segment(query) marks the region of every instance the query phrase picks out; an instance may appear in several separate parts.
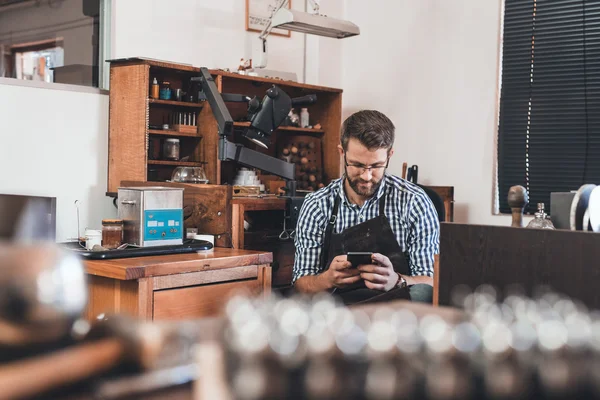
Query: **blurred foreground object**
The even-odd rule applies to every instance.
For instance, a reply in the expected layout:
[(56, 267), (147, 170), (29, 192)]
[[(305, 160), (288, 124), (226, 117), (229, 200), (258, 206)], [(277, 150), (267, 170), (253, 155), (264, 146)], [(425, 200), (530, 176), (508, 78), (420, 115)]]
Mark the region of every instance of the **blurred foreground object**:
[(78, 257), (71, 253), (60, 249), (54, 244), (42, 242), (29, 244), (0, 242), (0, 346), (20, 346), (53, 341), (67, 335), (76, 319), (81, 315), (87, 305), (87, 296), (86, 275), (82, 264)]
[[(0, 400), (28, 398), (34, 396), (54, 394), (61, 391), (67, 394), (71, 385), (86, 381), (89, 387), (83, 390), (93, 393), (103, 399), (115, 399), (183, 384), (197, 378), (197, 369), (192, 355), (200, 330), (194, 322), (167, 323), (163, 324), (137, 321), (125, 316), (113, 315), (94, 322), (86, 326), (82, 323), (74, 328), (73, 335), (76, 342), (59, 350), (0, 364)], [(57, 395), (47, 398), (63, 398)]]
[(0, 194), (0, 239), (27, 242), (44, 240), (54, 242), (56, 235), (56, 198), (48, 197), (18, 195), (6, 194)]
[(196, 387), (196, 399), (206, 399), (219, 393), (219, 398), (238, 400), (257, 400), (281, 398), (308, 399), (511, 399), (551, 399), (600, 398), (600, 315), (590, 311), (577, 301), (543, 288), (532, 297), (525, 297), (519, 290), (507, 291), (503, 298), (491, 287), (483, 285), (474, 291), (460, 286), (454, 293), (455, 305), (464, 310), (464, 318), (446, 319), (433, 307), (418, 311), (392, 303), (368, 309), (359, 307), (347, 308), (337, 303), (330, 297), (271, 299), (265, 300), (237, 297), (229, 301), (224, 331), (220, 340), (204, 345), (198, 355), (202, 374)]

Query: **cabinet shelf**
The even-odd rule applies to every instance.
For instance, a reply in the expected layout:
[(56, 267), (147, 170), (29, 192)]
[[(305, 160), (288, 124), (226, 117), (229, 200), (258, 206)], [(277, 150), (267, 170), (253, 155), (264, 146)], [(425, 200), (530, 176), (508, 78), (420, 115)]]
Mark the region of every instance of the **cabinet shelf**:
[(172, 106), (177, 106), (193, 108), (201, 108), (203, 107), (203, 103), (195, 103), (179, 101), (165, 100), (149, 98), (148, 101), (151, 104), (165, 105)]
[[(283, 131), (300, 133), (317, 134), (324, 134), (324, 129), (304, 128), (288, 126), (281, 126), (276, 129), (279, 131)], [(234, 122), (234, 126), (239, 127), (248, 127), (250, 126), (250, 122)]]
[(188, 162), (176, 161), (156, 160), (148, 160), (148, 165), (154, 165), (175, 166), (184, 166), (199, 167), (203, 166), (204, 162)]
[(193, 137), (200, 138), (203, 136), (196, 134), (198, 133), (190, 133), (171, 130), (153, 130), (149, 129), (147, 133), (154, 135), (171, 136), (178, 137), (182, 136), (183, 137)]

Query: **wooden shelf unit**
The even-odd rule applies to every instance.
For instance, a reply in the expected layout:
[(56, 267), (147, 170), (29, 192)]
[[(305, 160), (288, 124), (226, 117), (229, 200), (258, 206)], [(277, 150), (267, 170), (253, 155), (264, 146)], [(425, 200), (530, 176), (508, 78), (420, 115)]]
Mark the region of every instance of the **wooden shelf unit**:
[[(149, 98), (152, 80), (156, 77), (158, 82), (169, 81), (171, 88), (195, 92), (199, 91), (199, 86), (191, 84), (191, 78), (200, 76), (200, 68), (184, 65), (144, 59), (111, 60), (110, 88), (109, 159), (107, 192), (115, 193), (122, 181), (165, 181), (170, 178), (167, 170), (158, 175), (148, 167), (159, 167), (164, 168), (182, 165), (202, 165), (211, 184), (231, 184), (240, 166), (232, 161), (221, 162), (218, 158), (218, 128), (209, 104), (205, 101), (197, 103)], [(322, 129), (314, 129), (280, 126), (272, 136), (269, 149), (262, 149), (244, 138), (241, 131), (248, 126), (249, 122), (234, 122), (235, 131), (231, 141), (241, 143), (251, 149), (276, 157), (282, 157), (282, 148), (303, 142), (313, 142), (314, 149), (308, 158), (324, 185), (341, 176), (342, 172), (340, 158), (336, 156), (341, 124), (342, 89), (338, 89), (281, 80), (253, 77), (217, 70), (210, 70), (219, 91), (223, 93), (243, 94), (252, 97), (264, 98), (268, 88), (276, 84), (292, 98), (312, 94), (317, 94), (317, 102), (307, 107), (309, 112), (311, 124), (320, 124)], [(173, 112), (196, 113), (198, 129), (197, 133), (149, 129), (149, 125), (160, 125), (171, 122)], [(162, 142), (168, 137), (181, 137), (181, 157), (189, 156), (191, 163), (163, 162), (155, 152), (149, 158), (149, 149), (162, 149)], [(227, 106), (234, 120), (241, 121), (247, 117), (247, 104), (227, 102)], [(278, 179), (275, 175), (261, 174), (266, 182)], [(298, 164), (297, 175), (303, 173)]]

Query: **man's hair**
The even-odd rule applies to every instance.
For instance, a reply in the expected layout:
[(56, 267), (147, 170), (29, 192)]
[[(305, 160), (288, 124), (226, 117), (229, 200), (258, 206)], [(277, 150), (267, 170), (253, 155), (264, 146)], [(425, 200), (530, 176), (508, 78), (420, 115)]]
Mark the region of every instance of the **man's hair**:
[(344, 150), (347, 150), (348, 143), (351, 138), (355, 138), (363, 145), (370, 150), (379, 149), (384, 148), (390, 150), (394, 144), (395, 134), (395, 127), (392, 122), (387, 116), (380, 112), (375, 110), (361, 110), (348, 117), (343, 123), (341, 130), (341, 144)]

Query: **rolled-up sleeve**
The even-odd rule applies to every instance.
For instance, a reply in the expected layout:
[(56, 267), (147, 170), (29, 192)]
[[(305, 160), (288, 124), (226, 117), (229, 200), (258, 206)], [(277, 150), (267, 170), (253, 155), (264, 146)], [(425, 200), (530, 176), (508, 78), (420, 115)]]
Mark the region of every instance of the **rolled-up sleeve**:
[(426, 194), (422, 192), (422, 195), (418, 195), (413, 198), (411, 203), (409, 216), (411, 231), (408, 237), (408, 243), (409, 265), (413, 276), (426, 276), (433, 277), (434, 271), (434, 255), (439, 253), (439, 234), (440, 226), (437, 213), (433, 204)]
[(326, 224), (326, 218), (317, 201), (308, 195), (301, 208), (296, 228), (295, 245), (295, 254), (292, 284), (294, 284), (298, 278), (309, 275), (315, 275), (321, 272), (321, 267), (319, 264), (323, 242), (324, 231)]

